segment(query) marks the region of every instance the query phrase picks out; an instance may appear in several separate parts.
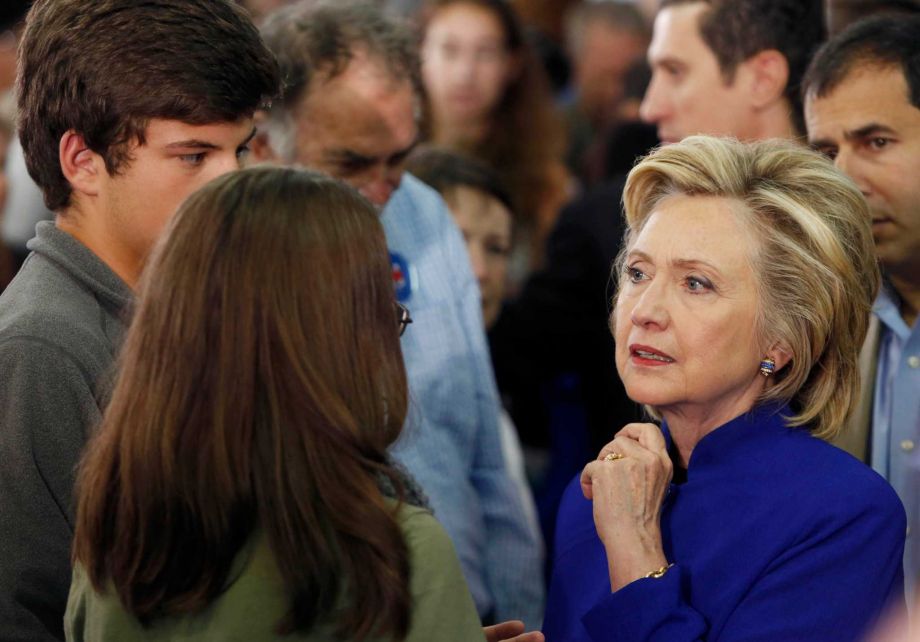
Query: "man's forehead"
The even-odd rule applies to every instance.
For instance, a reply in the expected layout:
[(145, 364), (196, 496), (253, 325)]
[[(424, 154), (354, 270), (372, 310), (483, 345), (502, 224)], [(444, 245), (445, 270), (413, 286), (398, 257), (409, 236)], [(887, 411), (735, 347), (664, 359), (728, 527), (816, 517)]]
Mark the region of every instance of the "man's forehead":
[(900, 107), (910, 108), (905, 113), (920, 119), (920, 109), (911, 104), (908, 84), (900, 67), (873, 62), (856, 66), (821, 96), (812, 91), (807, 93), (805, 101), (806, 123), (811, 137), (815, 129), (825, 129), (831, 126), (854, 131), (871, 123), (885, 124), (895, 115), (895, 110)]
[(365, 46), (358, 45), (353, 47), (348, 61), (343, 68), (321, 70), (313, 82), (311, 93), (345, 88), (369, 95), (394, 92), (405, 89), (415, 90), (408, 75), (400, 73), (379, 56), (369, 51)]
[(220, 121), (211, 123), (197, 124), (174, 119), (153, 118), (148, 121), (143, 131), (143, 140), (146, 145), (157, 145), (173, 146), (189, 141), (207, 142), (216, 146), (230, 142), (234, 142), (237, 138), (243, 140), (251, 137), (255, 130), (253, 115), (246, 115), (235, 121)]
[[(701, 49), (707, 51), (714, 56), (702, 39), (699, 28), (701, 15), (708, 9), (708, 4), (704, 2), (688, 2), (665, 7), (658, 14), (655, 21), (652, 40), (648, 50), (649, 61), (654, 63), (658, 59), (665, 58), (685, 61), (698, 54)], [(686, 48), (688, 44), (697, 45), (690, 49)]]

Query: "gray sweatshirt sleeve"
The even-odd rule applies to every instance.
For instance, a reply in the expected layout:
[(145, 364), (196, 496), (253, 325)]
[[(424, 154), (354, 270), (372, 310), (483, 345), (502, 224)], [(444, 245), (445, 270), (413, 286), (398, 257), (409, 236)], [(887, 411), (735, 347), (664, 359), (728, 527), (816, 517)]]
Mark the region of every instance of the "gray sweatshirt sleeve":
[(87, 437), (87, 427), (98, 424), (100, 415), (88, 374), (71, 355), (47, 341), (31, 337), (11, 337), (0, 343), (0, 509), (0, 642), (63, 640), (63, 618), (71, 576), (70, 549), (73, 532), (73, 487), (76, 467)]

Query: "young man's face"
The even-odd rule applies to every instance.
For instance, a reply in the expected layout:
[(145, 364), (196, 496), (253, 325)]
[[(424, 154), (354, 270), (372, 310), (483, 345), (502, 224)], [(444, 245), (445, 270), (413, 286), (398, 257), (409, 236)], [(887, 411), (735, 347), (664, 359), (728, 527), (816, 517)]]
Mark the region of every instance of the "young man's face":
[(708, 10), (708, 5), (702, 1), (668, 7), (660, 11), (655, 20), (653, 38), (648, 51), (648, 58), (652, 71), (652, 78), (640, 110), (641, 119), (657, 126), (660, 140), (666, 143), (679, 141), (690, 135), (701, 134), (747, 138), (752, 114), (745, 86), (738, 82), (726, 83), (715, 55), (702, 39), (699, 30), (700, 16)]
[(899, 67), (871, 65), (856, 68), (836, 88), (824, 97), (808, 96), (805, 109), (809, 140), (813, 146), (833, 159), (838, 168), (850, 176), (864, 194), (872, 212), (872, 230), (880, 262), (888, 270), (915, 283), (920, 282), (920, 110), (910, 103), (907, 82)]
[(99, 188), (100, 204), (105, 212), (106, 249), (121, 255), (110, 257), (120, 264), (142, 265), (160, 234), (185, 198), (212, 179), (239, 168), (242, 155), (248, 150), (248, 143), (254, 133), (253, 118), (243, 118), (236, 122), (201, 125), (190, 125), (179, 121), (152, 119), (145, 132), (145, 144), (132, 146), (129, 161), (113, 177), (105, 173)]
[(294, 161), (343, 181), (355, 188), (374, 204), (382, 208), (399, 185), (404, 169), (404, 161), (417, 142), (418, 130), (416, 119), (417, 97), (409, 80), (395, 80), (374, 61), (358, 53), (353, 58), (344, 72), (329, 81), (320, 82), (303, 98), (294, 115), (296, 123)]

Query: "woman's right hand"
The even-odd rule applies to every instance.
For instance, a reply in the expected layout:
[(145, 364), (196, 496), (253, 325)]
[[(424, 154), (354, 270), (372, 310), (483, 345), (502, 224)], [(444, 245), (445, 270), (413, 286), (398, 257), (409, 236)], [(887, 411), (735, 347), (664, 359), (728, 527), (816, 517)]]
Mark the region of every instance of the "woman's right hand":
[[(606, 549), (613, 591), (667, 564), (663, 551), (660, 532), (660, 511), (672, 474), (672, 464), (659, 428), (655, 424), (627, 424), (618, 434), (616, 438), (602, 449), (597, 460), (586, 465), (581, 477), (582, 490), (586, 498), (593, 500), (593, 511), (596, 530)], [(612, 453), (621, 456), (614, 460), (604, 459)]]

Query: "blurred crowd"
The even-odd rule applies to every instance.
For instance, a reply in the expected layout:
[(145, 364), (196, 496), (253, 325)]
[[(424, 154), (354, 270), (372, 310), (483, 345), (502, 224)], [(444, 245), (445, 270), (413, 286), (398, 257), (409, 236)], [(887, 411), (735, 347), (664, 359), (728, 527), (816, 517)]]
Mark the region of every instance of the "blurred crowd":
[[(94, 444), (90, 461), (113, 475), (108, 481), (82, 468), (80, 489), (104, 489), (123, 473), (114, 452), (153, 447), (156, 437), (134, 442), (115, 428), (146, 412), (180, 429), (184, 420), (132, 402), (145, 394), (145, 381), (108, 377), (126, 332), (127, 362), (167, 398), (180, 384), (144, 361), (144, 346), (163, 341), (164, 359), (206, 364), (169, 333), (169, 319), (128, 322), (137, 294), (141, 312), (180, 298), (155, 287), (179, 261), (156, 243), (163, 229), (182, 240), (182, 228), (165, 223), (205, 175), (159, 189), (167, 172), (154, 169), (109, 198), (94, 172), (128, 181), (144, 154), (100, 152), (135, 136), (151, 149), (161, 123), (236, 128), (200, 140), (190, 129), (181, 151), (216, 177), (221, 153), (227, 167), (254, 166), (251, 178), (213, 188), (209, 198), (245, 203), (251, 189), (271, 199), (284, 180), (305, 194), (331, 189), (325, 207), (356, 213), (352, 228), (324, 231), (332, 239), (362, 227), (361, 208), (317, 178), (258, 177), (262, 164), (307, 167), (349, 185), (371, 203), (385, 234), (386, 268), (395, 286), (404, 337), (373, 359), (405, 358), (404, 382), (379, 364), (385, 394), (408, 394), (408, 408), (397, 402), (342, 422), (379, 422), (393, 439), (315, 446), (331, 458), (354, 449), (385, 497), (409, 495), (414, 509), (432, 510), (456, 550), (463, 583), (455, 627), (497, 641), (518, 635), (501, 624), (515, 619), (555, 640), (588, 640), (562, 620), (570, 604), (551, 588), (558, 554), (581, 545), (558, 519), (567, 491), (623, 426), (649, 421), (648, 407), (624, 386), (613, 329), (620, 276), (614, 269), (632, 224), (623, 214), (627, 177), (640, 158), (697, 134), (747, 141), (785, 139), (825, 154), (854, 182), (869, 204), (883, 283), (868, 330), (871, 343), (848, 368), (864, 377), (849, 432), (827, 438), (873, 468), (892, 485), (906, 509), (905, 581), (911, 602), (920, 559), (910, 531), (920, 529), (920, 466), (912, 453), (920, 443), (920, 333), (916, 308), (920, 275), (920, 29), (912, 51), (871, 34), (900, 21), (916, 30), (920, 4), (913, 0), (382, 0), (378, 3), (268, 0), (239, 0), (253, 33), (241, 29), (237, 64), (210, 85), (221, 100), (188, 107), (180, 96), (198, 83), (164, 64), (130, 86), (154, 94), (169, 81), (176, 98), (134, 107), (116, 136), (99, 124), (123, 115), (85, 116), (107, 142), (70, 127), (57, 131), (66, 109), (40, 93), (56, 86), (43, 66), (20, 57), (50, 55), (29, 39), (29, 28), (59, 35), (51, 8), (25, 23), (32, 2), (9, 0), (0, 11), (0, 294), (0, 409), (0, 600), (0, 640), (64, 639), (60, 621), (70, 585), (71, 538), (87, 575), (68, 612), (67, 639), (119, 639), (129, 628), (80, 637), (80, 622), (99, 616), (88, 594), (140, 558), (106, 556), (114, 528), (127, 528), (143, 543), (150, 533), (124, 515), (102, 522), (117, 503), (70, 496), (83, 448), (98, 423), (112, 439)], [(149, 618), (201, 604), (201, 596), (155, 585), (178, 602), (132, 593), (116, 582), (116, 595), (134, 595), (129, 611)], [(316, 263), (298, 270), (318, 297), (347, 281)], [(102, 213), (124, 208), (122, 240), (110, 228), (80, 224), (97, 206)], [(202, 310), (238, 286), (245, 307), (246, 275), (228, 272)], [(361, 583), (361, 564), (383, 568), (379, 557), (357, 555), (346, 566), (347, 581)], [(40, 359), (17, 341), (30, 332), (30, 343), (72, 342)], [(41, 271), (74, 271), (76, 284), (46, 287)], [(245, 235), (214, 231), (213, 264), (220, 264), (220, 241), (244, 244)], [(101, 317), (105, 329), (90, 338), (68, 329)], [(406, 631), (398, 618), (380, 630), (353, 625), (348, 634)], [(336, 528), (369, 537), (372, 530), (342, 517)], [(46, 537), (47, 520), (53, 522), (55, 543), (37, 553), (32, 545)], [(309, 365), (291, 364), (289, 376), (313, 382)], [(245, 81), (249, 95), (227, 99), (225, 86)], [(863, 635), (888, 605), (878, 604), (871, 622), (853, 622), (854, 632)], [(92, 261), (68, 246), (62, 230), (90, 249)], [(286, 522), (264, 526), (272, 542), (283, 541)], [(321, 551), (351, 544), (318, 537), (308, 540)], [(285, 586), (341, 589), (295, 576)], [(878, 639), (919, 639), (894, 625)], [(408, 547), (395, 556), (403, 566), (412, 555), (440, 553)], [(291, 631), (316, 617), (309, 609), (286, 624)], [(188, 201), (181, 221), (211, 206)], [(80, 169), (89, 152), (101, 154), (95, 170)], [(43, 135), (61, 143), (41, 159)], [(149, 214), (156, 230), (124, 220)], [(59, 66), (77, 65), (60, 43)], [(90, 107), (106, 103), (111, 76)], [(329, 252), (345, 271), (354, 256)], [(411, 514), (400, 514), (399, 526), (409, 539)], [(233, 363), (218, 338), (208, 348)], [(86, 300), (66, 299), (68, 288), (90, 293)], [(72, 358), (69, 373), (56, 380), (57, 365)], [(73, 516), (75, 502), (100, 523)], [(236, 458), (230, 447), (201, 457)], [(52, 319), (51, 330), (35, 330), (36, 319)], [(405, 612), (405, 602), (393, 597), (386, 607)], [(322, 400), (322, 382), (303, 385)], [(83, 310), (76, 322), (59, 303)], [(258, 483), (257, 465), (238, 455)], [(269, 312), (281, 305), (252, 295)], [(303, 560), (292, 543), (284, 560)], [(79, 356), (91, 344), (104, 357)], [(31, 306), (27, 321), (9, 311)], [(61, 94), (89, 92), (78, 82)], [(153, 44), (135, 56), (158, 56)], [(335, 371), (333, 355), (319, 367)], [(361, 508), (376, 519), (378, 504)], [(66, 437), (49, 438), (63, 424)]]

